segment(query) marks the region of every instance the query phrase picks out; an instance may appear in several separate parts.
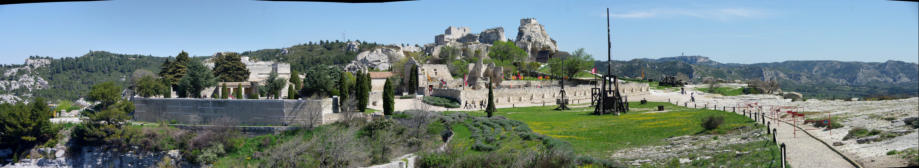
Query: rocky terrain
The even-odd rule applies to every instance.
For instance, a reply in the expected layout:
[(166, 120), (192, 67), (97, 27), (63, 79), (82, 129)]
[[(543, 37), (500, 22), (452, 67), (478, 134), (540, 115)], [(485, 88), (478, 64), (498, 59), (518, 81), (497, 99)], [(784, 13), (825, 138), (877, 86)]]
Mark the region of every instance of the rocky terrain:
[(544, 57), (549, 56), (546, 54), (551, 54), (558, 51), (557, 45), (555, 40), (550, 37), (546, 31), (543, 25), (539, 24), (535, 19), (531, 18), (524, 18), (526, 19), (521, 19), (519, 28), (515, 43), (517, 46), (526, 51), (530, 54), (531, 61), (538, 59), (537, 57)]
[[(714, 105), (731, 107), (736, 106), (741, 106), (748, 103), (756, 103), (763, 106), (765, 111), (777, 106), (788, 106), (796, 111), (805, 113), (805, 117), (809, 119), (823, 120), (832, 117), (832, 122), (838, 122), (843, 127), (830, 130), (815, 127), (811, 124), (798, 124), (804, 128), (809, 129), (812, 134), (826, 142), (834, 144), (835, 148), (856, 159), (860, 163), (870, 167), (884, 167), (905, 165), (906, 160), (896, 155), (888, 155), (887, 153), (893, 150), (900, 151), (917, 149), (919, 145), (919, 129), (910, 126), (905, 123), (906, 119), (919, 117), (919, 97), (915, 97), (903, 99), (872, 101), (855, 101), (810, 99), (806, 101), (792, 101), (776, 95), (753, 95), (725, 96), (696, 92), (696, 102), (700, 107), (704, 105), (710, 107)], [(654, 90), (648, 101), (674, 101), (685, 102), (689, 100), (689, 95), (681, 95), (677, 92)], [(849, 131), (856, 128), (863, 128), (867, 130), (878, 130), (881, 135), (858, 138), (845, 139)], [(696, 87), (704, 87), (701, 85), (688, 85), (686, 91)], [(786, 120), (790, 120), (788, 116), (784, 116)]]
[[(32, 97), (28, 93), (34, 90), (49, 88), (48, 81), (38, 75), (37, 69), (50, 65), (51, 59), (37, 58), (28, 58), (23, 65), (17, 65), (0, 68), (2, 72), (2, 80), (0, 80), (0, 91), (5, 94), (0, 94), (0, 102), (13, 103)], [(15, 94), (9, 92), (16, 90), (22, 90), (27, 94)]]

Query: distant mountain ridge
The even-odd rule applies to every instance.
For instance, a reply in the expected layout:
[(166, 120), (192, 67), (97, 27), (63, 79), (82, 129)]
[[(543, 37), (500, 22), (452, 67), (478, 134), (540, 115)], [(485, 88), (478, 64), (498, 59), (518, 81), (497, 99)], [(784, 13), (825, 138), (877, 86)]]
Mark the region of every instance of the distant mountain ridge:
[[(640, 77), (643, 70), (646, 78), (653, 79), (658, 79), (663, 75), (677, 75), (682, 74), (695, 81), (700, 81), (705, 77), (710, 77), (732, 81), (737, 80), (778, 80), (783, 90), (801, 92), (810, 97), (827, 98), (885, 96), (919, 96), (919, 64), (900, 61), (870, 62), (835, 61), (829, 60), (799, 61), (788, 61), (768, 63), (742, 64), (726, 64), (715, 61), (703, 56), (677, 56), (654, 59), (635, 59), (628, 61), (612, 61), (613, 73), (621, 76), (634, 77)], [(605, 72), (605, 61), (598, 61), (597, 66)]]

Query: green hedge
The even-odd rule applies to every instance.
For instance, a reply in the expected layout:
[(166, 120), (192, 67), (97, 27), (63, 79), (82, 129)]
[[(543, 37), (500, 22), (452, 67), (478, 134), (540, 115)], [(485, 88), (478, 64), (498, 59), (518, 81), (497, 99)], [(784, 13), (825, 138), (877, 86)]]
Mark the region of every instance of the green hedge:
[(450, 108), (456, 108), (460, 107), (460, 106), (459, 102), (448, 98), (432, 96), (426, 96), (422, 99), (424, 103), (432, 105), (445, 107)]

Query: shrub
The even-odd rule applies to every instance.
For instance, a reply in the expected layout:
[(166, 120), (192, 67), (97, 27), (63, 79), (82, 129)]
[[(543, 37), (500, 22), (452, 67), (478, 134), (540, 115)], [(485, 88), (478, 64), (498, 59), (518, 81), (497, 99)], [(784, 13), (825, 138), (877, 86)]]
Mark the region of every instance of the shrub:
[(460, 107), (459, 103), (458, 101), (447, 98), (442, 97), (430, 96), (426, 96), (422, 99), (424, 103), (432, 105), (445, 107), (450, 108), (456, 108)]
[(447, 167), (452, 163), (453, 159), (452, 157), (446, 154), (442, 153), (422, 153), (417, 159), (418, 168), (419, 167), (424, 168), (443, 168)]
[(722, 116), (710, 116), (703, 118), (701, 125), (705, 130), (713, 130), (717, 128), (723, 123), (724, 119), (724, 117)]

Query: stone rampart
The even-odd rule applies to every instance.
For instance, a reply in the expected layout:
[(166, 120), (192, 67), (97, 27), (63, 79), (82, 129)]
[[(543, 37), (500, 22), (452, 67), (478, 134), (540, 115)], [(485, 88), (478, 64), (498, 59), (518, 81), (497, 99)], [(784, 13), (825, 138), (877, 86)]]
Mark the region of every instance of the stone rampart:
[(291, 125), (314, 126), (335, 121), (328, 121), (322, 115), (333, 114), (332, 99), (310, 100), (238, 100), (216, 99), (195, 99), (173, 98), (168, 99), (156, 98), (134, 98), (135, 108), (133, 115), (134, 120), (147, 122), (174, 121), (180, 124), (208, 124), (212, 121), (225, 117), (237, 122), (241, 125)]
[[(531, 87), (504, 88), (494, 89), (495, 101), (496, 105), (527, 104), (555, 104), (556, 99), (559, 98), (560, 87), (555, 86), (543, 87), (529, 86)], [(488, 90), (484, 89), (474, 90), (470, 89), (433, 89), (432, 96), (444, 97), (458, 100), (464, 108), (468, 102), (478, 107), (482, 102), (487, 101)], [(579, 85), (575, 86), (565, 86), (566, 94), (570, 102), (574, 104), (587, 103), (591, 102), (591, 89), (595, 87), (592, 85)], [(620, 83), (620, 93), (626, 96), (646, 95), (650, 93), (649, 85), (645, 83)]]

